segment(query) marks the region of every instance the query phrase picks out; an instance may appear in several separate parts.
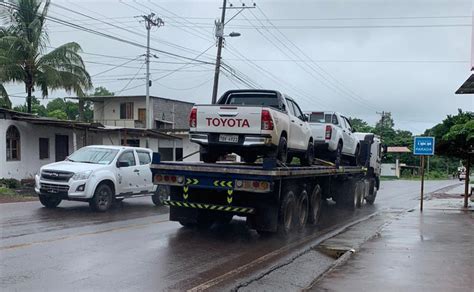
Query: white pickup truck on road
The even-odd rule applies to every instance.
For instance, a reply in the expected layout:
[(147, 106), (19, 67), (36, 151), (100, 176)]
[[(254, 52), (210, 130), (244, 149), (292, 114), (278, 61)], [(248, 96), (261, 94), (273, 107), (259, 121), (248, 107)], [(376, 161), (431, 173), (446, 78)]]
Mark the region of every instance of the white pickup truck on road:
[(152, 195), (153, 202), (157, 205), (161, 204), (161, 194), (155, 193), (156, 188), (153, 183), (150, 167), (153, 152), (149, 149), (123, 146), (108, 146), (98, 145), (84, 147), (71, 154), (65, 161), (57, 162), (43, 166), (35, 177), (35, 190), (39, 197), (40, 202), (47, 208), (56, 208), (62, 200), (69, 200), (89, 202), (91, 208), (97, 211), (107, 211), (115, 201), (120, 201), (126, 198), (139, 196)]
[(308, 112), (309, 122), (314, 140), (315, 150), (316, 156), (323, 158), (331, 158), (336, 164), (340, 164), (343, 156), (348, 157), (353, 165), (357, 165), (357, 160), (360, 150), (360, 146), (359, 139), (354, 135), (354, 131), (350, 123), (349, 119), (339, 113), (325, 111), (327, 112)]
[(302, 164), (307, 165), (312, 164), (314, 153), (313, 140), (307, 118), (293, 99), (277, 91), (269, 90), (232, 90), (225, 93), (215, 105), (195, 105), (190, 114), (190, 140), (201, 145), (201, 159), (205, 162), (213, 163), (217, 161), (219, 157), (226, 154), (235, 153), (241, 156), (246, 163), (253, 163), (259, 156), (270, 157), (275, 157), (283, 163), (290, 162), (291, 157), (298, 156)]

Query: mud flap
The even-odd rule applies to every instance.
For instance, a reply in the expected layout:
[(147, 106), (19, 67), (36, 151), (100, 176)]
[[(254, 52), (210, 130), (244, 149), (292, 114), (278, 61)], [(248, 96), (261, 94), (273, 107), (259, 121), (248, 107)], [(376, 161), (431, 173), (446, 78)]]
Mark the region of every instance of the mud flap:
[(278, 224), (278, 207), (266, 207), (264, 208), (257, 208), (255, 215), (251, 215), (247, 216), (247, 223), (250, 228), (257, 230), (263, 231), (276, 232)]

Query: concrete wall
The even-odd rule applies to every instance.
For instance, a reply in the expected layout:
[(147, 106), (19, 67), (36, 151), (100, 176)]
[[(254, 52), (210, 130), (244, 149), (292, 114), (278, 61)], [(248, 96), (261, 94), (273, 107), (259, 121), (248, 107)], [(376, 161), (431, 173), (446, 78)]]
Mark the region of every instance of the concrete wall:
[[(76, 148), (84, 147), (84, 131), (57, 127), (36, 125), (21, 121), (7, 120), (0, 120), (0, 178), (13, 178), (18, 180), (35, 178), (34, 176), (41, 166), (55, 162), (55, 134), (69, 135), (69, 154), (75, 150), (74, 141), (76, 141)], [(10, 125), (16, 126), (20, 133), (20, 160), (16, 161), (6, 161), (6, 131)], [(45, 159), (39, 159), (39, 138), (49, 138), (49, 158)], [(76, 134), (76, 139), (74, 139), (74, 131)]]
[(160, 120), (173, 121), (173, 106), (174, 104), (175, 120), (175, 129), (189, 129), (189, 114), (193, 106), (193, 104), (186, 103), (163, 99), (155, 98), (153, 99), (154, 113), (154, 117)]
[[(134, 120), (138, 120), (138, 108), (146, 108), (146, 103), (145, 98), (120, 98), (116, 98), (112, 98), (103, 102), (94, 102), (94, 120), (102, 123), (106, 125), (126, 127), (134, 127)], [(151, 99), (154, 111), (154, 119), (163, 120), (171, 122), (173, 121), (173, 104), (174, 106), (175, 115), (174, 120), (176, 129), (188, 129), (188, 119), (189, 113), (193, 105), (188, 103), (179, 102), (171, 100), (156, 98)], [(120, 120), (120, 104), (125, 102), (134, 102), (134, 114), (133, 119), (127, 120)]]

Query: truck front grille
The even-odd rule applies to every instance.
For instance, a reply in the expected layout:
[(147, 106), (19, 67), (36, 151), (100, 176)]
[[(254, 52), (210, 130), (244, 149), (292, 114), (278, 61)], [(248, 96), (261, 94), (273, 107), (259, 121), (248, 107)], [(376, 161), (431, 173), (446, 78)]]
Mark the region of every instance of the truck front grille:
[(69, 189), (69, 187), (68, 185), (64, 185), (45, 183), (41, 183), (40, 186), (41, 186), (40, 188), (42, 192), (55, 193), (62, 193), (66, 192), (67, 193)]
[(72, 172), (63, 171), (49, 170), (43, 170), (41, 173), (41, 177), (42, 179), (58, 181), (69, 181), (69, 179), (75, 174)]

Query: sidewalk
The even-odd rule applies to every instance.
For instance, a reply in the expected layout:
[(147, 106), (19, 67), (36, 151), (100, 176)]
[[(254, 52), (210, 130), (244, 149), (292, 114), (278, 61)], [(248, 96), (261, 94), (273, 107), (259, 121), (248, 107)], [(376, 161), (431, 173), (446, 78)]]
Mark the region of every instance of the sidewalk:
[(436, 199), (425, 202), (425, 209), (422, 214), (416, 209), (385, 227), (381, 232), (380, 236), (364, 244), (359, 252), (355, 253), (348, 261), (331, 272), (313, 286), (311, 291), (457, 291), (474, 291), (474, 215), (472, 203), (469, 211), (460, 211), (463, 202), (460, 197), (455, 203), (452, 199)]

